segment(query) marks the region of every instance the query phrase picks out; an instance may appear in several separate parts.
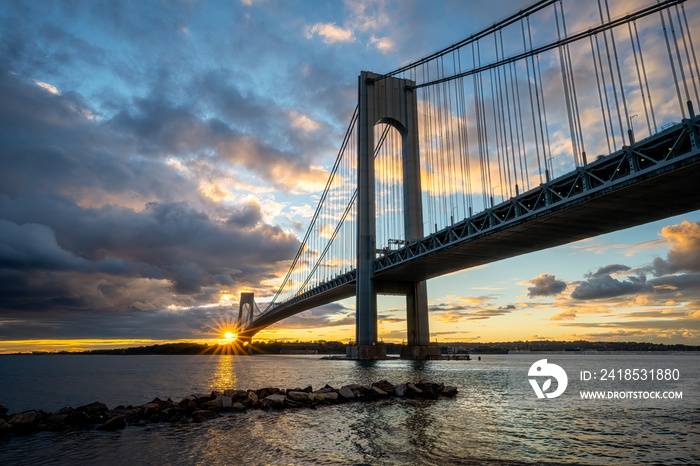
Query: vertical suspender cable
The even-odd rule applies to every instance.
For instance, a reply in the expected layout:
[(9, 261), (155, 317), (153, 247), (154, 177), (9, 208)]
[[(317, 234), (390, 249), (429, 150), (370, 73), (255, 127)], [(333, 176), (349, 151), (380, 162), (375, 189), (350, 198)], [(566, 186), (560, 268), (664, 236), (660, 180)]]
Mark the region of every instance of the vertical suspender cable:
[[(521, 179), (523, 190), (529, 190), (529, 182), (527, 166), (527, 159), (525, 155), (522, 110), (520, 99), (518, 80), (517, 67), (516, 63), (512, 63), (510, 69), (511, 74), (512, 92), (514, 103), (514, 110), (517, 114), (518, 120), (516, 123), (516, 138), (519, 158)], [(516, 188), (516, 195), (519, 195), (519, 193)]]
[[(685, 29), (688, 33), (688, 41), (690, 45), (690, 50), (693, 57), (693, 62), (695, 66), (695, 74), (699, 80), (700, 78), (700, 70), (698, 67), (697, 57), (695, 53), (691, 34), (687, 19), (687, 16), (683, 4), (681, 4), (681, 9), (685, 25)], [(696, 84), (696, 79), (691, 77), (695, 90), (697, 103), (700, 105), (700, 95), (698, 95), (698, 90)], [(690, 67), (690, 57), (688, 57), (689, 65)], [(692, 74), (692, 66), (691, 68), (691, 76)], [(678, 8), (676, 5), (676, 9)], [(680, 17), (679, 20), (680, 23)]]
[[(600, 106), (602, 114), (603, 125), (605, 130), (606, 140), (608, 148), (608, 153), (612, 153), (606, 115), (605, 110), (603, 103), (603, 99), (598, 68), (596, 56), (593, 45), (593, 36), (589, 36), (590, 43), (591, 47), (592, 58), (594, 66), (594, 74), (595, 72), (599, 96)], [(603, 75), (602, 69), (600, 75)], [(607, 93), (606, 95), (606, 102), (607, 100)], [(596, 44), (597, 42), (597, 36), (596, 38)]]
[[(691, 100), (687, 83), (685, 76), (684, 68), (676, 36), (673, 20), (671, 16), (670, 9), (666, 10), (668, 17), (671, 30), (674, 44), (675, 48), (681, 76), (686, 96), (689, 114), (690, 117), (693, 117), (692, 101)], [(692, 74), (692, 67), (691, 72)]]
[[(538, 170), (540, 177), (540, 183), (543, 183), (542, 175), (543, 175), (541, 163), (537, 130), (537, 125), (535, 119), (535, 112), (533, 100), (532, 85), (530, 77), (530, 66), (526, 57), (525, 61), (530, 103), (532, 123), (534, 137), (535, 141), (536, 157), (538, 165)], [(523, 41), (523, 49), (526, 53), (527, 48), (524, 25), (523, 21), (521, 19), (521, 26)], [(534, 60), (533, 62), (533, 71), (534, 69)], [(528, 27), (529, 29), (529, 22)]]
[[(634, 23), (634, 29), (637, 46), (639, 51), (640, 61), (642, 69), (642, 74), (644, 78), (645, 84), (646, 89), (649, 102), (649, 109), (651, 114), (653, 131), (656, 132), (657, 128), (653, 106), (653, 102), (649, 87), (648, 79), (647, 75), (643, 56), (643, 52), (640, 41), (636, 21)], [(652, 134), (651, 128), (649, 133)]]
[(644, 91), (637, 54), (637, 53), (632, 33), (631, 23), (629, 21), (627, 24), (633, 53), (638, 80), (640, 92), (644, 110), (648, 128), (650, 136), (652, 132), (646, 100), (646, 96)]
[(675, 67), (673, 62), (673, 58), (668, 37), (663, 11), (659, 11), (660, 15), (665, 39), (667, 48), (667, 51), (674, 80), (678, 101), (682, 115), (685, 117), (685, 112), (682, 100)]
[[(473, 78), (475, 112), (477, 129), (477, 140), (482, 191), (482, 202), (484, 207), (487, 206), (485, 194), (486, 190), (484, 173), (485, 175), (483, 148), (482, 128), (481, 107), (480, 93), (479, 89), (480, 73)], [(474, 49), (474, 45), (472, 42), (472, 54), (473, 68), (476, 68), (476, 54)]]
[[(596, 34), (595, 39), (598, 56), (598, 62), (600, 69), (602, 85), (604, 92), (605, 101), (607, 113), (607, 117), (606, 121), (610, 128), (610, 132), (612, 143), (613, 148), (616, 147), (615, 134), (614, 123), (613, 118), (612, 111), (610, 107), (610, 101), (607, 89), (607, 85), (605, 75), (605, 65), (603, 59), (602, 53), (600, 47), (600, 43)], [(608, 152), (613, 152), (610, 148)], [(610, 71), (610, 68), (607, 70)]]
[[(457, 114), (458, 120), (458, 133), (459, 149), (460, 171), (461, 184), (463, 201), (464, 218), (469, 217), (467, 190), (466, 184), (468, 181), (465, 168), (465, 163), (468, 168), (469, 159), (468, 141), (466, 131), (466, 111), (464, 89), (464, 77), (454, 81), (456, 98), (458, 99), (458, 110)], [(453, 53), (453, 66), (456, 72), (461, 72), (461, 51), (457, 50), (456, 59)]]
[[(540, 102), (541, 86), (541, 75), (538, 76), (539, 68), (539, 56), (536, 57), (531, 57), (534, 77), (535, 95), (537, 103), (537, 110), (539, 123), (540, 137), (542, 144), (542, 152), (543, 164), (545, 168), (546, 181), (549, 182), (550, 178), (549, 170), (547, 166), (547, 150), (549, 137), (547, 135), (547, 143), (545, 143), (545, 128), (548, 135), (548, 129), (546, 129), (546, 111), (544, 108), (544, 96), (542, 96), (542, 100)], [(530, 51), (533, 47), (531, 29), (529, 19), (529, 16), (527, 20)], [(544, 126), (542, 119), (544, 112), (545, 116), (545, 121)], [(535, 63), (535, 58), (538, 60)]]
[[(572, 98), (573, 106), (572, 110), (575, 120), (577, 128), (580, 147), (580, 153), (581, 159), (579, 162), (582, 166), (586, 160), (582, 160), (585, 156), (585, 145), (581, 122), (578, 102), (575, 81), (575, 76), (572, 64), (569, 44), (565, 44), (565, 53), (567, 61), (569, 77), (570, 77), (570, 88), (572, 92)], [(568, 34), (563, 6), (563, 4), (560, 0), (560, 4), (562, 16), (562, 22), (564, 37), (568, 37)]]
[[(491, 96), (494, 125), (494, 130), (496, 141), (496, 151), (498, 164), (499, 184), (503, 193), (504, 182), (503, 173), (505, 169), (501, 154), (502, 146), (500, 128), (500, 115), (497, 109), (497, 92), (494, 88), (494, 84), (495, 80), (493, 76), (493, 69), (489, 70), (491, 89)], [(491, 192), (491, 207), (493, 207), (495, 193)]]
[[(510, 172), (508, 152), (508, 146), (506, 140), (506, 127), (500, 75), (500, 67), (496, 67), (493, 71), (496, 75), (496, 80), (492, 75), (492, 92), (495, 93), (493, 101), (494, 105), (494, 113), (497, 131), (499, 165), (500, 183), (501, 193), (504, 193), (506, 186), (510, 184)], [(498, 61), (498, 50), (497, 37), (494, 33), (494, 42), (496, 54), (496, 61)]]
[[(572, 150), (576, 165), (578, 165), (578, 140), (572, 114), (572, 110), (569, 85), (569, 81), (563, 47), (561, 45), (558, 47), (560, 65), (567, 113), (571, 138)], [(561, 42), (561, 36), (557, 6), (555, 2), (554, 7), (555, 18), (557, 33), (557, 37)]]
[[(620, 111), (620, 107), (618, 98), (617, 93), (617, 88), (612, 65), (612, 60), (610, 54), (608, 41), (607, 36), (607, 31), (603, 31), (604, 42), (606, 51), (610, 77), (613, 89), (613, 94), (615, 102), (615, 107), (617, 112), (620, 130), (620, 134), (622, 139), (622, 143), (624, 146), (624, 128), (622, 123), (622, 119)], [(605, 19), (603, 15), (601, 0), (598, 0), (599, 14), (600, 14), (601, 24), (605, 24)]]
[[(616, 48), (616, 43), (614, 37), (614, 29), (610, 29), (609, 32), (611, 39), (618, 77), (620, 85), (620, 93), (623, 104), (623, 107), (625, 116), (625, 120), (628, 126), (628, 135), (631, 136), (632, 132), (630, 126), (630, 122), (628, 110), (626, 102), (626, 97), (625, 93), (624, 84), (621, 73), (618, 56)], [(607, 16), (609, 22), (611, 20), (609, 8), (608, 0), (605, 0), (606, 10)], [(632, 137), (630, 137), (630, 144), (632, 144)]]
[[(502, 65), (503, 70), (504, 84), (506, 107), (510, 140), (510, 150), (513, 170), (513, 179), (509, 183), (509, 197), (513, 197), (513, 184), (517, 192), (518, 180), (517, 166), (515, 152), (516, 151), (513, 139), (513, 121), (514, 117), (511, 113), (510, 104), (510, 94), (508, 88), (508, 74), (506, 71), (506, 66), (510, 71), (510, 65)], [(505, 57), (505, 51), (503, 41), (502, 31), (499, 31), (501, 46), (501, 51)], [(515, 112), (515, 104), (513, 109)]]

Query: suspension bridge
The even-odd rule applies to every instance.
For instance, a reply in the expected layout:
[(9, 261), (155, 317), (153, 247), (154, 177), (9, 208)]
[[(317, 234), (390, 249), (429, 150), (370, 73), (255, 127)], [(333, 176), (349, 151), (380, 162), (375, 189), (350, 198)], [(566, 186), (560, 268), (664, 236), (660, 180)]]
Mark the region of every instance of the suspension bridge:
[(426, 280), (453, 272), (687, 212), (700, 208), (700, 117), (696, 116), (700, 72), (684, 0), (664, 0), (615, 16), (606, 0), (587, 2), (542, 0), (436, 53), (385, 74), (362, 72), (358, 79), (358, 103), (344, 137), (326, 185), (303, 241), (278, 289), (264, 309), (257, 308), (252, 293), (242, 293), (237, 325), (239, 340), (248, 342), (257, 332), (289, 316), (342, 299), (356, 296), (356, 343), (351, 349), (352, 358), (373, 359), (385, 356), (377, 334), (377, 294), (406, 295), (407, 337), (402, 357), (419, 360), (438, 354), (438, 347), (430, 345)]

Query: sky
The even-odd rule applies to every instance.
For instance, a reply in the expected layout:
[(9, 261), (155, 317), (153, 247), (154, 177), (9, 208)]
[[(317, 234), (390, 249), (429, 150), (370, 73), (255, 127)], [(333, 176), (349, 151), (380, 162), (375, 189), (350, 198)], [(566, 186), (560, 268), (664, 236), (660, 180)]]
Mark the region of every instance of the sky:
[[(218, 339), (237, 313), (239, 292), (252, 290), (261, 299), (274, 293), (273, 283), (285, 274), (308, 225), (357, 101), (357, 77), (361, 70), (388, 72), (458, 41), (531, 3), (517, 0), (484, 1), (233, 1), (5, 1), (0, 16), (0, 352), (135, 346), (171, 341)], [(700, 344), (700, 210), (680, 216), (455, 273), (428, 281), (431, 340), (483, 342), (517, 340), (605, 340)], [(259, 338), (285, 340), (348, 340), (354, 336), (354, 300), (344, 300), (285, 319), (259, 334)], [(402, 299), (381, 296), (379, 334), (384, 341), (405, 340), (405, 312)], [(698, 5), (691, 1), (686, 7), (691, 25), (700, 26)]]

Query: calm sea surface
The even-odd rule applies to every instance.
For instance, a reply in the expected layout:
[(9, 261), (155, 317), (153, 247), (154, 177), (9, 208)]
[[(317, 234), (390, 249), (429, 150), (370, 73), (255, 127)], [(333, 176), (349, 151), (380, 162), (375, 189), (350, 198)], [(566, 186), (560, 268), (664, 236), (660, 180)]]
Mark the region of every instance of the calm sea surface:
[[(367, 383), (383, 379), (398, 383), (428, 378), (460, 388), (456, 399), (431, 401), (398, 400), (325, 406), (315, 410), (257, 411), (233, 414), (199, 424), (130, 426), (119, 432), (83, 431), (63, 433), (42, 433), (0, 441), (0, 465), (63, 464), (67, 465), (214, 464), (254, 465), (263, 464), (407, 464), (496, 464), (531, 463), (630, 464), (657, 463), (700, 464), (700, 411), (696, 392), (700, 391), (700, 354), (684, 355), (638, 356), (640, 366), (678, 368), (685, 383), (684, 399), (668, 403), (568, 402), (564, 400), (544, 400), (540, 403), (517, 403), (509, 393), (510, 356), (482, 355), (481, 361), (430, 361), (423, 363), (397, 360), (370, 362), (320, 360), (319, 356), (117, 356), (0, 356), (0, 402), (14, 413), (32, 409), (51, 411), (101, 401), (111, 407), (143, 404), (157, 397), (178, 400), (191, 394), (231, 388), (256, 389), (271, 386), (285, 388), (331, 385), (337, 388), (347, 383)], [(629, 360), (615, 355), (594, 356), (602, 367), (629, 367)], [(572, 380), (569, 391), (580, 388)], [(572, 366), (580, 356), (565, 356), (571, 359)]]

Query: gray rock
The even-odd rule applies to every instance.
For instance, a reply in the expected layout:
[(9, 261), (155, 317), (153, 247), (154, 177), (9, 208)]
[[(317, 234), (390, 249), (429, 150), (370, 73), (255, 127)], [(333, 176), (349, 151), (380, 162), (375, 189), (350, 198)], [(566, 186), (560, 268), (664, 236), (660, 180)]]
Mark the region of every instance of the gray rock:
[(245, 400), (248, 396), (248, 392), (245, 390), (240, 390), (228, 389), (224, 391), (223, 395), (226, 396), (230, 397), (234, 400), (239, 401)]
[(29, 433), (37, 429), (41, 419), (41, 417), (39, 413), (35, 411), (26, 412), (15, 414), (10, 418), (9, 422), (14, 428), (16, 432), (23, 433)]
[(112, 431), (123, 429), (127, 426), (126, 420), (121, 416), (116, 416), (111, 418), (107, 421), (101, 426), (101, 430)]
[(0, 419), (0, 436), (6, 435), (12, 433), (14, 430), (13, 426), (9, 423), (3, 419)]
[(192, 411), (196, 410), (197, 406), (196, 402), (193, 399), (189, 398), (185, 398), (179, 402), (178, 405), (179, 406), (183, 409), (187, 411)]
[(225, 395), (221, 397), (222, 408), (226, 409), (230, 409), (232, 407), (233, 401), (231, 397)]
[(379, 398), (387, 397), (388, 393), (376, 386), (372, 386), (370, 390), (370, 394), (372, 397)]
[(295, 402), (304, 402), (309, 401), (309, 393), (305, 391), (291, 391), (287, 393), (287, 397), (291, 400)]
[(394, 390), (394, 394), (398, 397), (402, 397), (406, 396), (406, 385), (404, 384), (400, 384), (396, 386)]
[(458, 391), (457, 387), (451, 386), (446, 386), (440, 391), (440, 395), (448, 397), (452, 397), (456, 395)]
[(268, 396), (264, 398), (262, 402), (264, 406), (268, 406), (276, 409), (280, 409), (284, 408), (284, 402), (287, 396), (280, 394), (274, 394)]
[(246, 408), (245, 407), (242, 403), (238, 402), (234, 403), (233, 403), (231, 407), (232, 410), (237, 412), (241, 412), (245, 411)]
[(352, 389), (348, 386), (344, 386), (339, 390), (339, 394), (343, 399), (347, 400), (351, 400), (355, 398), (355, 395)]
[(222, 401), (222, 397), (217, 397), (214, 399), (209, 401), (202, 404), (203, 409), (209, 409), (214, 410), (221, 409), (223, 406)]
[(410, 383), (406, 385), (408, 395), (420, 396), (423, 394), (423, 390), (422, 390), (412, 383)]
[(394, 392), (395, 388), (395, 386), (386, 380), (382, 380), (372, 384), (372, 386), (378, 387), (379, 388), (388, 394), (390, 394)]
[(246, 398), (245, 399), (241, 401), (247, 408), (259, 408), (260, 406), (259, 398), (255, 392), (253, 391), (249, 391)]
[(106, 404), (99, 402), (93, 402), (93, 403), (77, 408), (77, 411), (83, 412), (89, 415), (102, 415), (104, 414), (109, 410)]
[(339, 396), (337, 392), (327, 392), (323, 393), (313, 393), (309, 394), (309, 398), (311, 402), (318, 403), (329, 403), (338, 401)]

